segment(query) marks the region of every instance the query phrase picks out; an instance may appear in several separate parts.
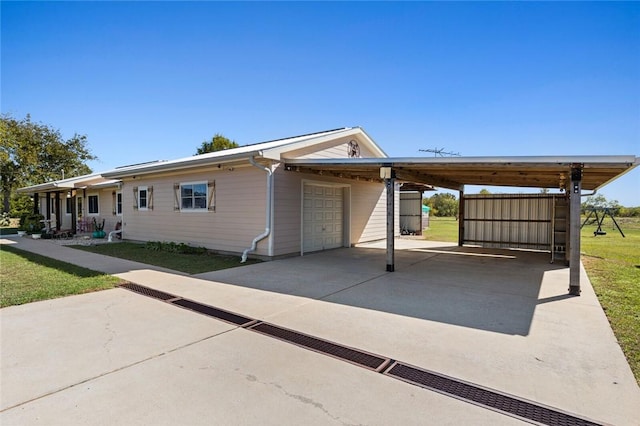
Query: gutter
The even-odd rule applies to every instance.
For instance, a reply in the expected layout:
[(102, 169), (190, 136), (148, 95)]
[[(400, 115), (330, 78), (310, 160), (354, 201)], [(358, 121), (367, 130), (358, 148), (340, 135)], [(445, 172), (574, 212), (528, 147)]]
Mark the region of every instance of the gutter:
[(266, 223), (264, 232), (254, 238), (251, 244), (251, 247), (244, 250), (241, 259), (241, 263), (245, 263), (249, 252), (255, 251), (257, 247), (257, 243), (270, 235), (271, 231), (272, 205), (272, 195), (273, 173), (270, 167), (262, 166), (255, 162), (254, 156), (250, 156), (249, 161), (253, 166), (263, 170), (267, 173), (267, 185), (266, 192), (267, 190), (266, 207)]

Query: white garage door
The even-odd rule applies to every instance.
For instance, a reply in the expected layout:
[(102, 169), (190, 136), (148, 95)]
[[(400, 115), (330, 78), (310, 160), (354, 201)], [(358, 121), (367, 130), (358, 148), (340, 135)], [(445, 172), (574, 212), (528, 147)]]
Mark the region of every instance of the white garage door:
[(344, 236), (343, 216), (344, 218), (343, 187), (338, 187), (324, 186), (304, 184), (303, 211), (303, 252), (309, 252), (341, 247), (343, 246)]

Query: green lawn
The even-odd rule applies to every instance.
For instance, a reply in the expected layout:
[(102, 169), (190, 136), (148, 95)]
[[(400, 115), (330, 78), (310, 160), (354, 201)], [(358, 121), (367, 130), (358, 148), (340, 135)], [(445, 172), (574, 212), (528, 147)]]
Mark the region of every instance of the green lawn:
[(617, 220), (627, 238), (622, 237), (609, 219), (605, 220), (603, 229), (608, 234), (594, 237), (593, 232), (596, 226), (585, 226), (582, 231), (581, 249), (583, 262), (595, 291), (638, 382), (640, 385), (640, 219), (621, 218)]
[(240, 263), (240, 256), (235, 256), (221, 255), (209, 253), (203, 254), (186, 254), (152, 250), (145, 248), (144, 244), (128, 242), (122, 242), (111, 244), (102, 244), (90, 246), (69, 246), (76, 249), (83, 250), (104, 255), (126, 259), (167, 268), (178, 271), (185, 272), (189, 274), (195, 274), (230, 268), (246, 265), (259, 262), (260, 261), (250, 259), (245, 264)]
[(429, 227), (423, 233), (424, 239), (431, 241), (454, 242), (457, 244), (458, 240), (458, 228), (459, 224), (455, 217), (435, 217), (431, 216), (429, 220)]
[(1, 245), (0, 250), (0, 268), (2, 280), (0, 295), (0, 307), (22, 304), (42, 300), (112, 288), (120, 282), (118, 278), (93, 271), (77, 266), (20, 250), (8, 245)]
[[(626, 237), (622, 237), (609, 218), (603, 223), (603, 229), (608, 235), (593, 236), (596, 226), (585, 226), (581, 233), (581, 257), (593, 287), (606, 314), (616, 337), (625, 354), (638, 383), (640, 384), (640, 218), (616, 218)], [(435, 241), (458, 242), (458, 222), (453, 218), (431, 217), (429, 229), (424, 231), (425, 239)]]

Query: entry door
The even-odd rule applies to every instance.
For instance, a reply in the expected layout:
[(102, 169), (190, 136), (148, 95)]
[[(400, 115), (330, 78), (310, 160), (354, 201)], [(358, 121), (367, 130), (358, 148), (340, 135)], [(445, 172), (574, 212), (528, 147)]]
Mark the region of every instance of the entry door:
[(336, 187), (304, 184), (303, 211), (303, 252), (309, 252), (341, 247), (343, 246), (344, 238), (344, 228), (343, 224), (344, 212), (344, 200), (342, 187)]

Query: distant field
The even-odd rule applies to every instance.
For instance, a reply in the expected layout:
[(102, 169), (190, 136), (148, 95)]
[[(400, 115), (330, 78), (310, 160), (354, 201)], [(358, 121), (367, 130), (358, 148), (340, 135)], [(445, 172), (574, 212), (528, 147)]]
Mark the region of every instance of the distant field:
[[(624, 239), (612, 222), (608, 217), (603, 223), (602, 229), (607, 234), (594, 236), (596, 225), (585, 225), (581, 232), (581, 258), (596, 293), (639, 384), (640, 384), (640, 218), (615, 218), (625, 235)], [(458, 242), (458, 221), (454, 218), (441, 218), (431, 217), (429, 228), (423, 232), (425, 239), (435, 241)]]

